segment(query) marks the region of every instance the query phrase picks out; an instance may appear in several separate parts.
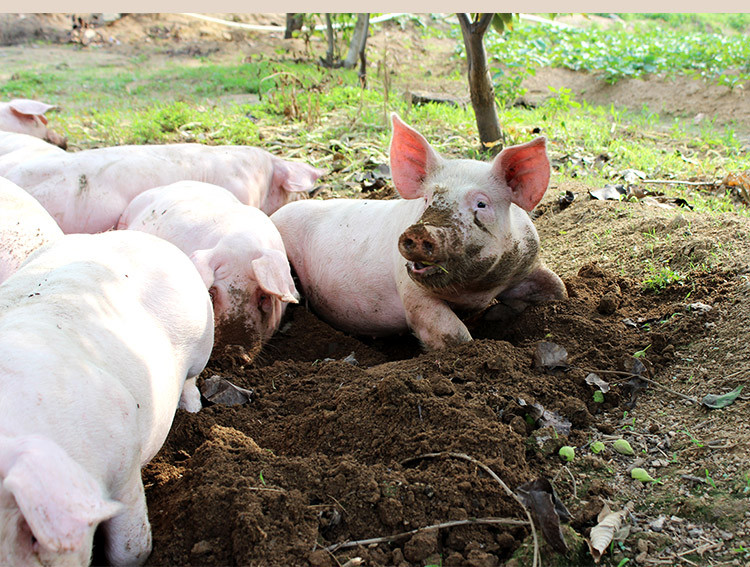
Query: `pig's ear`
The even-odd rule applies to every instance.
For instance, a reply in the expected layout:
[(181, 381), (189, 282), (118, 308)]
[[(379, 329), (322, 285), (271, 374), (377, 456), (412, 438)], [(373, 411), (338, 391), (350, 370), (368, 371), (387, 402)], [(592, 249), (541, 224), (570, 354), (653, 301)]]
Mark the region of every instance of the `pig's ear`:
[(546, 151), (546, 142), (544, 137), (539, 137), (528, 143), (505, 148), (495, 159), (492, 165), (493, 174), (500, 180), (505, 182), (510, 190), (510, 201), (527, 211), (531, 211), (541, 200), (547, 188), (550, 177), (550, 164)]
[(49, 439), (38, 436), (30, 436), (25, 438), (8, 440), (0, 444), (0, 460), (6, 463), (11, 459), (13, 464), (4, 472), (3, 488), (13, 494), (17, 505), (34, 536), (44, 548), (57, 552), (64, 553), (79, 550), (90, 543), (87, 538), (94, 533), (91, 528), (123, 511), (123, 504), (102, 498), (100, 486), (90, 474), (58, 445)]
[(215, 279), (215, 268), (213, 265), (212, 251), (207, 249), (208, 250), (197, 250), (190, 255), (190, 258), (198, 271), (207, 289), (209, 289), (213, 286)]
[(390, 148), (390, 163), (393, 182), (400, 195), (406, 199), (414, 199), (424, 196), (424, 181), (428, 174), (440, 164), (441, 158), (421, 134), (403, 122), (395, 112), (391, 114), (393, 130)]
[(276, 157), (273, 164), (273, 177), (272, 184), (279, 187), (289, 192), (311, 192), (318, 178), (324, 174), (325, 170), (315, 168), (305, 163), (288, 161)]
[(10, 110), (20, 118), (28, 119), (34, 116), (38, 116), (42, 122), (46, 125), (48, 121), (44, 115), (49, 110), (56, 107), (42, 102), (26, 99), (15, 99), (9, 102)]
[(251, 263), (255, 278), (259, 285), (265, 292), (278, 297), (281, 301), (289, 303), (298, 303), (298, 293), (295, 287), (290, 271), (289, 263), (286, 257), (281, 251), (272, 249), (267, 249), (263, 251), (263, 255), (256, 259)]

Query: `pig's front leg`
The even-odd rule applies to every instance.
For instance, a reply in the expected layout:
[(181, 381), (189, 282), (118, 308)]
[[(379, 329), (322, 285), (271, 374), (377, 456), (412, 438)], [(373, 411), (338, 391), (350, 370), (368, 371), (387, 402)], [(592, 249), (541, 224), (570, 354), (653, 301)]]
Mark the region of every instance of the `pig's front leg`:
[(401, 281), (399, 286), (401, 298), (405, 309), (407, 323), (409, 327), (419, 339), (425, 348), (431, 350), (444, 348), (473, 340), (465, 325), (445, 302), (426, 293), (410, 281)]
[(187, 379), (184, 384), (178, 407), (192, 413), (196, 413), (202, 409), (202, 405), (200, 397), (200, 392), (196, 384), (196, 377), (192, 377)]
[(142, 565), (151, 553), (152, 545), (151, 527), (148, 518), (145, 494), (140, 470), (137, 466), (117, 500), (125, 505), (125, 510), (120, 514), (108, 520), (104, 526), (106, 542), (105, 547), (105, 553), (110, 565)]

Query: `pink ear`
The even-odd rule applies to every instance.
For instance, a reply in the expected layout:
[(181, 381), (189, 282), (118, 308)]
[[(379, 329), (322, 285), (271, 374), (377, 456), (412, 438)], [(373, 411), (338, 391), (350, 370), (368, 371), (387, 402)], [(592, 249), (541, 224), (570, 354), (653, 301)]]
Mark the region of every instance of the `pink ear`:
[(395, 186), (400, 195), (406, 199), (415, 199), (424, 195), (423, 183), (428, 174), (440, 164), (441, 158), (421, 134), (403, 122), (396, 113), (392, 113), (393, 132), (390, 148), (390, 162), (392, 178)]
[(210, 289), (215, 280), (215, 269), (212, 264), (212, 257), (211, 250), (197, 250), (190, 255), (190, 258), (198, 271), (207, 289)]
[(265, 292), (278, 297), (281, 301), (289, 303), (298, 303), (298, 294), (296, 290), (291, 276), (289, 264), (285, 255), (278, 250), (264, 250), (263, 255), (251, 262), (255, 278), (259, 285)]
[(547, 188), (550, 177), (550, 164), (546, 152), (546, 142), (544, 137), (539, 137), (525, 144), (507, 147), (496, 157), (492, 165), (494, 175), (499, 179), (507, 184), (511, 191), (510, 201), (529, 212), (537, 205), (542, 198)]
[(32, 116), (38, 116), (45, 125), (48, 122), (44, 114), (55, 106), (41, 102), (27, 99), (15, 99), (9, 102), (9, 105), (12, 111), (21, 118), (28, 118)]
[(122, 503), (103, 499), (102, 488), (90, 474), (67, 454), (62, 448), (51, 440), (40, 436), (29, 436), (7, 443), (4, 449), (13, 453), (15, 457), (3, 480), (3, 488), (12, 493), (21, 512), (34, 535), (44, 548), (63, 553), (79, 550), (87, 544), (87, 535), (93, 535), (91, 528), (122, 511)]
[(276, 157), (273, 162), (273, 185), (280, 187), (286, 191), (291, 192), (311, 192), (317, 179), (323, 175), (325, 171), (321, 169), (315, 168), (305, 163), (288, 161)]

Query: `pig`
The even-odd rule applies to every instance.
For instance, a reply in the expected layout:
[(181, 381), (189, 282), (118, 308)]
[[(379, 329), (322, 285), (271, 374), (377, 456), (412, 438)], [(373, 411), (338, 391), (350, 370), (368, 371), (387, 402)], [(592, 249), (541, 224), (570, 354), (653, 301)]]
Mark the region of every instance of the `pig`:
[(407, 125), (394, 112), (390, 156), (392, 178), (401, 200), (331, 199), (291, 203), (271, 216), (282, 236), (291, 263), (299, 279), (302, 292), (318, 315), (338, 328), (351, 333), (375, 336), (400, 333), (410, 329), (427, 349), (439, 349), (471, 340), (470, 332), (453, 309), (467, 313), (480, 312), (498, 298), (513, 301), (542, 301), (566, 298), (565, 288), (559, 277), (543, 265), (539, 255), (539, 238), (528, 214), (545, 194), (551, 173), (544, 137), (504, 149), (491, 163), (462, 159), (446, 159), (440, 156), (419, 132)]
[(286, 161), (258, 148), (246, 146), (207, 146), (199, 144), (169, 144), (161, 145), (108, 147), (63, 154), (46, 154), (19, 164), (3, 174), (39, 200), (66, 233), (97, 233), (113, 228), (126, 207), (135, 196), (148, 189), (184, 180), (195, 180), (215, 184), (227, 189), (246, 205), (252, 205), (270, 214), (288, 202), (305, 197), (323, 171), (303, 163)]
[(47, 111), (57, 107), (40, 101), (25, 99), (15, 99), (8, 102), (0, 102), (0, 130), (4, 131), (21, 133), (31, 135), (42, 139), (63, 149), (67, 149), (67, 138), (48, 128), (48, 121), (45, 115)]
[(62, 231), (46, 210), (32, 197), (21, 188), (0, 176), (0, 283), (13, 274), (32, 252), (43, 245), (56, 239), (63, 235)]
[(41, 139), (30, 135), (24, 134), (0, 131), (0, 176), (4, 176), (9, 171), (16, 166), (29, 160), (44, 155), (51, 154), (66, 154), (64, 150)]
[(222, 187), (197, 181), (182, 181), (167, 186), (150, 189), (135, 197), (125, 210), (118, 222), (117, 228), (144, 231), (168, 240), (190, 256), (212, 297), (215, 317), (215, 347), (241, 343), (256, 353), (278, 328), (287, 303), (297, 303), (297, 294), (281, 236), (267, 215), (257, 208), (242, 204), (235, 196)]
[(166, 438), (178, 406), (192, 412), (200, 409), (200, 396), (194, 381), (208, 360), (213, 343), (213, 316), (209, 295), (191, 261), (173, 245), (146, 233), (113, 231), (95, 235), (66, 235), (33, 253), (24, 265), (0, 286), (0, 530), (0, 565), (89, 565), (95, 529), (101, 524), (104, 554), (111, 565), (143, 564), (151, 551), (151, 533), (140, 469), (157, 453)]

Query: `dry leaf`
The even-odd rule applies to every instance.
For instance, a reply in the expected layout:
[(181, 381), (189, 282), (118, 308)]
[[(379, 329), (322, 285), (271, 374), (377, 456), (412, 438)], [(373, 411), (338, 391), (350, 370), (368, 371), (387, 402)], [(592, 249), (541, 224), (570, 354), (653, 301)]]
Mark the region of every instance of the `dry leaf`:
[(605, 551), (613, 540), (615, 535), (620, 529), (625, 515), (629, 512), (632, 507), (632, 503), (628, 503), (623, 510), (616, 512), (612, 512), (606, 504), (604, 506), (598, 517), (598, 525), (591, 529), (589, 538), (586, 540), (595, 563), (599, 563)]

